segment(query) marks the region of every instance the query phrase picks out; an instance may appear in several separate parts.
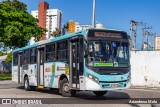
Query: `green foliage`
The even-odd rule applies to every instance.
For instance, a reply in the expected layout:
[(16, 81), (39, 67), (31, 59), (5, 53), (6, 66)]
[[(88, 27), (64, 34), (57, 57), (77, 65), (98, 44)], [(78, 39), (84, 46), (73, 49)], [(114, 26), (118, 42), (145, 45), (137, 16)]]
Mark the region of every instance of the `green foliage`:
[(6, 74), (4, 75), (0, 75), (0, 80), (11, 80), (12, 79), (12, 75), (10, 74)]
[(22, 47), (26, 45), (31, 37), (35, 37), (35, 40), (37, 40), (44, 34), (46, 30), (45, 29), (40, 27), (37, 24), (38, 22), (39, 21), (27, 12), (27, 5), (17, 0), (6, 0), (1, 2), (0, 3), (0, 42), (4, 43), (4, 46), (8, 46), (12, 48)]
[(67, 31), (68, 33), (69, 26), (69, 22), (67, 22), (67, 23), (63, 25), (62, 32), (63, 36)]
[(63, 25), (62, 29), (62, 33), (60, 29), (56, 28), (55, 31), (53, 31), (51, 35), (54, 37), (57, 37), (61, 35), (62, 34), (63, 35), (67, 34), (65, 33), (68, 32), (69, 26), (69, 22), (67, 22), (67, 23)]
[(0, 56), (8, 55), (7, 54), (7, 53), (0, 51)]
[(12, 62), (12, 52), (11, 52), (7, 55), (7, 59), (6, 57), (5, 62)]
[(53, 37), (57, 37), (61, 35), (61, 29), (60, 31), (57, 27), (54, 32), (53, 30), (53, 33), (51, 34)]

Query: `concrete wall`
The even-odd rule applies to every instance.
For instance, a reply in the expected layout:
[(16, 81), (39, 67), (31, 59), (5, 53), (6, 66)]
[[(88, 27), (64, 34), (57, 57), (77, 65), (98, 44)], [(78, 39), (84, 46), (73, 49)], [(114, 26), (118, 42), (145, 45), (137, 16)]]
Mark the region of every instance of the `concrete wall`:
[(132, 86), (138, 86), (155, 87), (160, 87), (160, 51), (131, 51), (131, 67), (132, 81), (131, 79), (132, 83)]

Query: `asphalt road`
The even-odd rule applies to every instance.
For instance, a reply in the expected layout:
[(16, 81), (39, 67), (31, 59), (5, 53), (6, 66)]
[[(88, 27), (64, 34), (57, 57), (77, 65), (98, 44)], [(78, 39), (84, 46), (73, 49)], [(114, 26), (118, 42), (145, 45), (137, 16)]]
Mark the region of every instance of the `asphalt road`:
[[(48, 104), (53, 103), (55, 104), (50, 105), (24, 105), (22, 106), (29, 107), (29, 106), (36, 107), (43, 107), (41, 106), (50, 107), (73, 107), (160, 107), (160, 105), (158, 104), (119, 104), (128, 101), (133, 98), (160, 98), (160, 90), (152, 90), (136, 89), (118, 90), (114, 91), (110, 91), (102, 97), (98, 97), (93, 94), (92, 92), (86, 91), (77, 92), (76, 96), (72, 98), (65, 98), (61, 96), (58, 92), (59, 91), (51, 91), (48, 89), (38, 89), (35, 91), (26, 91), (20, 86), (13, 85), (13, 88), (10, 84), (10, 87), (4, 88), (3, 89), (2, 84), (0, 84), (0, 98), (30, 98), (37, 98), (35, 99), (44, 98), (49, 98), (51, 99), (46, 99), (44, 100), (49, 100), (48, 103)], [(0, 107), (2, 106), (7, 107), (20, 107), (23, 105), (15, 104), (13, 105), (0, 105)], [(4, 84), (3, 86), (5, 86)]]

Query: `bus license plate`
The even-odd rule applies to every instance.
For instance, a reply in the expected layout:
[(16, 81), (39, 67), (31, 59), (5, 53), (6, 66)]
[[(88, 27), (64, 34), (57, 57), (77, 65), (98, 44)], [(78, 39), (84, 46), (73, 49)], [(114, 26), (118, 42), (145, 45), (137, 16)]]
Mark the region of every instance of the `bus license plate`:
[(113, 88), (118, 87), (118, 84), (112, 84), (111, 87)]

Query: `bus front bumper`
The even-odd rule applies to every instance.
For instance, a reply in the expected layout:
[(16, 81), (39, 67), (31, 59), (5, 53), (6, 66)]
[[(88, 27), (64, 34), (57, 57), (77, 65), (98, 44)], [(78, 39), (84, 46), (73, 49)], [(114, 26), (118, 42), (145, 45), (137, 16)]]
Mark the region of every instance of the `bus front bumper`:
[(100, 82), (96, 82), (86, 77), (85, 78), (85, 84), (86, 82), (85, 86), (85, 90), (98, 91), (112, 90), (121, 89), (126, 89), (130, 88), (131, 84), (131, 81), (130, 80), (125, 82), (110, 83)]

